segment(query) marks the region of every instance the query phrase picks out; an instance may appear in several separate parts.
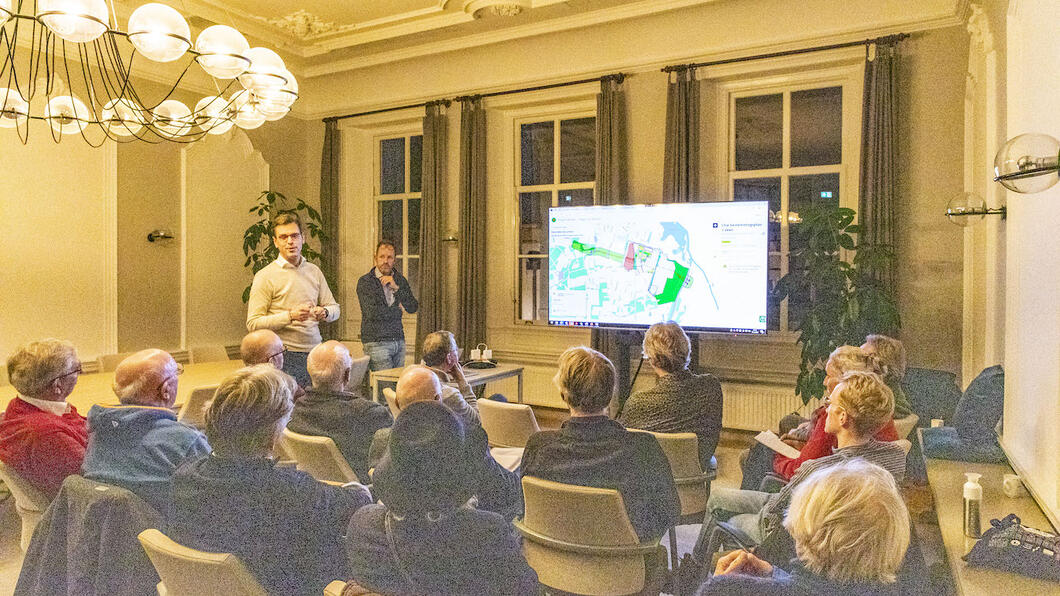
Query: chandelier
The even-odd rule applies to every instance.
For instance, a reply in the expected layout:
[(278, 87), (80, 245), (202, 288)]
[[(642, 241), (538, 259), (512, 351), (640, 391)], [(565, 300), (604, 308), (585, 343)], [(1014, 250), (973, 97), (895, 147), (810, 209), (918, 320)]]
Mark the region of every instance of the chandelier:
[[(240, 31), (225, 25), (213, 25), (201, 31), (192, 44), (189, 25), (177, 10), (160, 3), (143, 4), (129, 16), (126, 32), (118, 29), (116, 16), (103, 0), (0, 0), (0, 128), (16, 128), (23, 143), (28, 142), (30, 120), (44, 120), (49, 126), (53, 140), (59, 142), (65, 135), (78, 135), (94, 147), (108, 140), (159, 142), (163, 141), (194, 142), (209, 134), (223, 134), (235, 126), (250, 130), (286, 116), (298, 96), (298, 84), (278, 54), (264, 47), (251, 48)], [(193, 108), (172, 97), (191, 69), (198, 68), (210, 76), (217, 93), (200, 98)], [(176, 62), (162, 93), (149, 96), (136, 90), (133, 67)]]

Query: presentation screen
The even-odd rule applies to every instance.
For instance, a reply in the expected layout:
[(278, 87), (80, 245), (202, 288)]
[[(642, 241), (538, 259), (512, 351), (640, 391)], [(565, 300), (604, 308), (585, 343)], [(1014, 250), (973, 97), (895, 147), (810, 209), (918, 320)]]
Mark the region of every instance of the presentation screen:
[(569, 207), (549, 209), (549, 302), (549, 321), (551, 325), (620, 328), (644, 328), (660, 321), (672, 320), (692, 331), (765, 334), (767, 323), (767, 239), (768, 201)]

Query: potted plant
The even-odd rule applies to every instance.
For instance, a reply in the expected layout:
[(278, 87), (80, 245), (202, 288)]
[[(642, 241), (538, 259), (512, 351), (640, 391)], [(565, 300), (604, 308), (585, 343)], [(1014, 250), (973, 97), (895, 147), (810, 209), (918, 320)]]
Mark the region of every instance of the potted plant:
[[(312, 247), (308, 241), (312, 237), (322, 242), (329, 239), (322, 227), (322, 220), (318, 211), (301, 199), (295, 199), (296, 203), (292, 206), (290, 202), (282, 193), (266, 190), (256, 198), (256, 203), (248, 213), (258, 214), (259, 219), (244, 231), (243, 251), (247, 257), (244, 266), (251, 268), (254, 274), (278, 258), (279, 253), (272, 240), (271, 220), (277, 214), (288, 211), (298, 214), (308, 235), (307, 240), (302, 249), (302, 254), (304, 258), (319, 265), (321, 260), (321, 253)], [(251, 288), (248, 284), (243, 293), (242, 298), (244, 303), (248, 302)]]
[[(824, 363), (831, 352), (840, 345), (860, 345), (868, 333), (894, 334), (900, 327), (900, 319), (896, 301), (890, 290), (876, 278), (876, 273), (894, 262), (895, 256), (889, 247), (855, 242), (861, 228), (854, 223), (855, 210), (829, 205), (812, 207), (804, 213), (802, 221), (790, 231), (799, 248), (791, 251), (790, 271), (778, 281), (774, 291), (774, 300), (789, 299), (789, 305), (798, 304), (798, 308), (789, 308), (789, 320), (798, 334), (797, 343), (801, 345), (800, 371), (796, 385), (796, 392), (805, 403), (823, 396)], [(843, 259), (844, 250), (849, 258)]]

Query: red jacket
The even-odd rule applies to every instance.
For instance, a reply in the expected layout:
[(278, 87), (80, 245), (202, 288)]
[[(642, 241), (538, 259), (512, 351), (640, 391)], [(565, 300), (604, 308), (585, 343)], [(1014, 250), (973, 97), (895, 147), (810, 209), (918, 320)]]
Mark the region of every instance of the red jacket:
[[(798, 458), (792, 459), (776, 453), (774, 460), (774, 472), (789, 481), (803, 462), (831, 455), (837, 444), (836, 435), (829, 434), (824, 430), (826, 419), (826, 408), (822, 406), (813, 412), (814, 427), (807, 442), (801, 450)], [(896, 441), (898, 437), (892, 417), (874, 437), (878, 441), (885, 442)]]
[(0, 422), (0, 459), (33, 485), (50, 497), (55, 497), (63, 480), (69, 475), (79, 474), (88, 441), (88, 432), (85, 420), (71, 404), (69, 412), (59, 416), (44, 411), (18, 398), (10, 402)]

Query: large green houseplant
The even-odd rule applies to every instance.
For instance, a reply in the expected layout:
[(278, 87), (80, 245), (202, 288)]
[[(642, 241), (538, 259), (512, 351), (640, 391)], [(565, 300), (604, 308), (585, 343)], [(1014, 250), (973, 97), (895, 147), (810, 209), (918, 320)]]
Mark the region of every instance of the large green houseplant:
[(841, 344), (860, 345), (868, 333), (894, 334), (900, 328), (900, 319), (896, 301), (890, 290), (876, 278), (875, 273), (890, 265), (895, 259), (894, 252), (887, 247), (856, 242), (861, 229), (854, 222), (855, 210), (835, 206), (815, 206), (804, 212), (802, 222), (791, 227), (792, 244), (800, 247), (791, 252), (790, 271), (778, 281), (774, 291), (774, 300), (789, 299), (789, 304), (797, 303), (800, 307), (789, 309), (789, 321), (798, 334), (797, 342), (801, 347), (800, 371), (796, 385), (796, 392), (805, 403), (823, 396), (824, 364), (829, 354)]
[[(327, 241), (328, 237), (322, 228), (322, 220), (319, 212), (300, 198), (296, 199), (294, 204), (282, 194), (278, 192), (266, 190), (259, 195), (249, 213), (258, 215), (259, 219), (244, 231), (243, 249), (246, 256), (245, 267), (250, 267), (254, 274), (279, 257), (278, 250), (272, 240), (271, 219), (282, 212), (293, 212), (298, 214), (308, 235), (302, 249), (302, 254), (304, 258), (319, 265), (321, 260), (321, 254), (309, 244), (309, 239), (314, 238), (321, 242)], [(249, 284), (243, 292), (242, 298), (244, 303), (248, 302), (251, 288)]]

